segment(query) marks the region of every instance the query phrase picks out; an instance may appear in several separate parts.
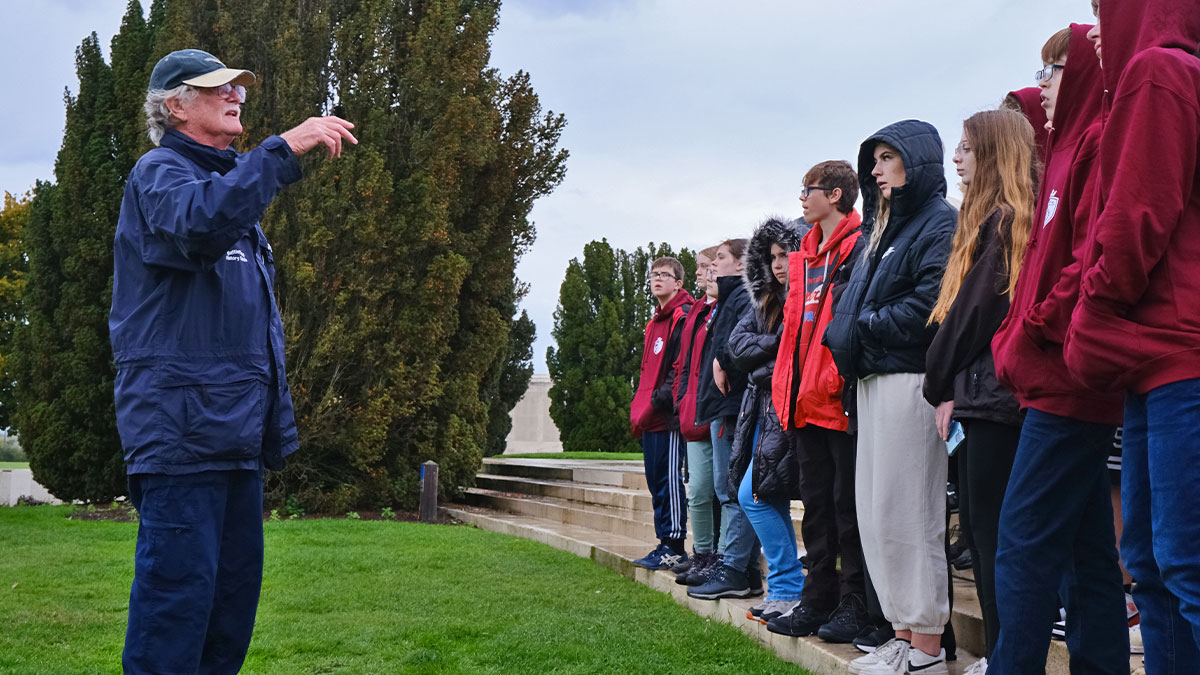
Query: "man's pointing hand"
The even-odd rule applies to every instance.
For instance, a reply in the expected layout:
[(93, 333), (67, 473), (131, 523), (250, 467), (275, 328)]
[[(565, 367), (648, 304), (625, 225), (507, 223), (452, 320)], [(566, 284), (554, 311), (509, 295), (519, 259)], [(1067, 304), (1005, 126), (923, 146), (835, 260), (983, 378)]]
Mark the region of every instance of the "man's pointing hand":
[(335, 116), (311, 117), (292, 129), (281, 134), (282, 138), (287, 142), (294, 154), (301, 155), (320, 145), (326, 146), (329, 150), (331, 157), (340, 157), (342, 153), (342, 145), (344, 140), (357, 144), (357, 140), (350, 132), (354, 124)]

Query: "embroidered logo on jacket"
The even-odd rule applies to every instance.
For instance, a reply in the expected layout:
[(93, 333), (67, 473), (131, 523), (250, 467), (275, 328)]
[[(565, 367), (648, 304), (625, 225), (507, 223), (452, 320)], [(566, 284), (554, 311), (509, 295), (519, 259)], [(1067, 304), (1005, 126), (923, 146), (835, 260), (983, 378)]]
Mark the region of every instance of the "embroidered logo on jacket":
[(895, 251), (895, 247), (891, 245), (884, 253), (881, 258), (881, 260), (886, 258), (887, 257)]
[(248, 260), (245, 254), (239, 249), (232, 249), (226, 253), (226, 260), (246, 263)]
[(653, 353), (656, 355), (661, 353), (663, 349), (664, 345), (664, 341), (662, 337), (658, 337), (655, 342), (653, 346)]
[(1044, 216), (1043, 228), (1053, 219), (1056, 213), (1059, 202), (1059, 198), (1057, 195), (1057, 190), (1053, 189), (1047, 205), (1046, 215)]

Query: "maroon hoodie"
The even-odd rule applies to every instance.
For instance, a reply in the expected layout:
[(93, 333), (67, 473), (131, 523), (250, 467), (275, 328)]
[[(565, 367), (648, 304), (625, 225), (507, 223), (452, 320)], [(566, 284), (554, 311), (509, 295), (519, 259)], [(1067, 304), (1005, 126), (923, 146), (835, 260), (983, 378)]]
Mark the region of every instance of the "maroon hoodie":
[(1090, 26), (1072, 24), (1069, 52), (1060, 87), (1038, 202), (1029, 243), (1008, 314), (992, 342), (997, 376), (1014, 394), (1022, 408), (1032, 407), (1044, 412), (1096, 423), (1119, 424), (1122, 418), (1122, 396), (1088, 390), (1070, 376), (1062, 355), (1062, 345), (1071, 315), (1077, 301), (1082, 262), (1087, 256), (1088, 226), (1093, 218), (1103, 92), (1100, 65), (1086, 36)]
[(1094, 387), (1143, 393), (1173, 382), (1200, 377), (1200, 215), (1200, 60), (1195, 55), (1200, 39), (1200, 3), (1195, 0), (1142, 0), (1100, 3), (1105, 79), (1111, 102), (1100, 150), (1100, 198), (1104, 208), (1095, 225), (1098, 257), (1083, 276), (1080, 297), (1066, 342), (1067, 365), (1078, 379)]
[(1013, 97), (1019, 104), (1022, 112), (1027, 118), (1034, 130), (1037, 147), (1037, 157), (1042, 166), (1046, 165), (1049, 134), (1046, 125), (1048, 120), (1044, 109), (1041, 105), (1041, 87), (1029, 87), (1023, 89), (1012, 91), (1008, 95)]
[(679, 427), (674, 408), (674, 364), (678, 354), (684, 320), (694, 300), (686, 290), (680, 290), (667, 304), (658, 308), (646, 326), (641, 366), (637, 389), (631, 405), (631, 421), (633, 437), (639, 438), (646, 432), (662, 431)]

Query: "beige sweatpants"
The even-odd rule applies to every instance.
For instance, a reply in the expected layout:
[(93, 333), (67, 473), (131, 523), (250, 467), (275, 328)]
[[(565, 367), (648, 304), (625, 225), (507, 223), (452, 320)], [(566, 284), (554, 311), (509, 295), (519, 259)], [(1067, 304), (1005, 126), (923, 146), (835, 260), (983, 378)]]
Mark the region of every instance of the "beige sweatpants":
[(945, 546), (946, 485), (948, 460), (945, 445), (937, 435), (934, 410), (922, 397), (922, 374), (901, 373), (872, 376), (857, 382), (858, 426), (856, 476), (856, 504), (864, 558), (885, 616), (896, 630), (908, 630), (928, 634), (941, 634), (949, 619), (948, 570)]

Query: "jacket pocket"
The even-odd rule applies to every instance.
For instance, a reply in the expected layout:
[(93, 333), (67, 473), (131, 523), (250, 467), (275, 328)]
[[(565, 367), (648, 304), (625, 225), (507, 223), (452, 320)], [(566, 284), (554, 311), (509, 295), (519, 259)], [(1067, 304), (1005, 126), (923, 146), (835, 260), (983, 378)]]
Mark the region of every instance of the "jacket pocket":
[(166, 387), (160, 390), (161, 411), (164, 418), (164, 428), (170, 430), (179, 441), (167, 444), (166, 459), (181, 463), (189, 463), (205, 461), (250, 459), (258, 456), (262, 450), (265, 421), (265, 404), (268, 386), (257, 378), (233, 382), (206, 384), (190, 384)]

